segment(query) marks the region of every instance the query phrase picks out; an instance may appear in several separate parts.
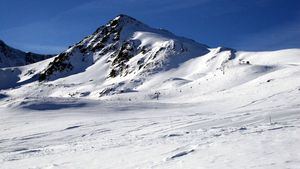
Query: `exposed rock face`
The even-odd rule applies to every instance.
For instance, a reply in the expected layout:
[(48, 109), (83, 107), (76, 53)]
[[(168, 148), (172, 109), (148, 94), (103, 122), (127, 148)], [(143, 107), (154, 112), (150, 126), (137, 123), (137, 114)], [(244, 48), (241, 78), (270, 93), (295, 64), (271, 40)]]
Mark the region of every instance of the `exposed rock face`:
[(37, 54), (30, 52), (24, 52), (13, 48), (9, 46), (2, 41), (0, 39), (0, 68), (9, 67), (21, 66), (37, 62), (47, 59), (54, 56), (55, 55), (45, 55)]
[(69, 58), (69, 54), (67, 53), (61, 53), (55, 58), (53, 62), (50, 62), (50, 63), (48, 67), (41, 75), (40, 73), (39, 80), (41, 81), (46, 80), (47, 76), (49, 76), (53, 74), (53, 72), (61, 72), (63, 71), (72, 70), (73, 66), (68, 62), (66, 62)]

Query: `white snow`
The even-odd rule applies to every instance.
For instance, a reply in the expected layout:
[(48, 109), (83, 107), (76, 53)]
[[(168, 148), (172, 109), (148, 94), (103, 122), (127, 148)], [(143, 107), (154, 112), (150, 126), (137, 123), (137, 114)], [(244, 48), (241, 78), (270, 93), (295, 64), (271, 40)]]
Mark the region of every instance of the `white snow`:
[[(300, 165), (300, 68), (298, 64), (300, 55), (293, 50), (279, 51), (283, 57), (277, 56), (277, 52), (267, 52), (259, 53), (239, 52), (231, 65), (225, 69), (225, 75), (219, 70), (207, 68), (207, 63), (217, 67), (220, 62), (216, 59), (206, 62), (214, 56), (211, 52), (205, 56), (189, 60), (179, 67), (154, 76), (134, 92), (121, 94), (99, 98), (97, 94), (88, 96), (89, 99), (77, 99), (63, 94), (76, 90), (92, 92), (98, 86), (93, 82), (89, 82), (79, 85), (81, 79), (75, 77), (86, 76), (95, 77), (96, 74), (87, 75), (91, 71), (69, 77), (60, 81), (39, 84), (35, 82), (18, 88), (1, 91), (0, 126), (0, 166), (5, 169), (24, 168), (155, 168), (217, 168), (262, 168), (290, 168), (297, 169)], [(239, 58), (250, 60), (251, 65), (235, 64)], [(151, 99), (155, 91), (161, 91), (159, 100)], [(74, 84), (66, 83), (70, 77)], [(65, 97), (47, 97), (52, 95), (60, 95)]]
[[(1, 108), (0, 164), (2, 168), (123, 168), (240, 168), (298, 168), (300, 162), (299, 143), (300, 139), (299, 104), (286, 104), (284, 93), (272, 99), (253, 105), (248, 106), (236, 104), (237, 99), (216, 101), (202, 102), (192, 104), (153, 102), (95, 101), (79, 100), (43, 99), (25, 101), (14, 109)], [(286, 94), (291, 97), (299, 98), (299, 91)], [(279, 99), (281, 104), (270, 102), (274, 99)], [(271, 125), (268, 118), (271, 117)]]

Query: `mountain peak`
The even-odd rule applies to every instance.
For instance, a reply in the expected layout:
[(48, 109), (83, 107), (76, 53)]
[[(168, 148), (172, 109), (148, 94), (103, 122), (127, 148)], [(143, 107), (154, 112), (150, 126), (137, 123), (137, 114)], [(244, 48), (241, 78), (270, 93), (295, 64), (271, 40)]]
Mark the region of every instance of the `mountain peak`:
[(136, 76), (156, 73), (163, 70), (167, 70), (175, 67), (192, 57), (202, 55), (208, 52), (207, 46), (198, 43), (184, 38), (179, 37), (167, 31), (153, 28), (127, 15), (121, 14), (111, 20), (105, 25), (98, 28), (92, 35), (88, 36), (81, 41), (71, 47), (66, 51), (58, 55), (40, 75), (39, 81), (49, 80), (53, 80), (82, 72), (89, 67), (102, 61), (108, 68), (103, 78), (105, 79), (120, 78), (125, 78), (125, 76)]
[(139, 25), (146, 25), (144, 24), (140, 21), (139, 21), (136, 19), (130, 16), (123, 14), (121, 14), (119, 15), (110, 21), (106, 25), (106, 26), (117, 27), (115, 26), (122, 27), (132, 25), (138, 26)]
[(132, 17), (124, 14), (121, 14), (112, 19), (104, 25), (98, 28), (93, 34), (94, 35), (95, 35), (102, 32), (102, 33), (106, 34), (107, 32), (111, 32), (112, 29), (114, 33), (121, 31), (125, 27), (133, 27), (136, 29), (140, 29), (149, 28), (149, 26), (148, 26), (140, 21), (139, 21)]
[(118, 15), (115, 19), (112, 20), (136, 20), (136, 19), (130, 16), (123, 14)]

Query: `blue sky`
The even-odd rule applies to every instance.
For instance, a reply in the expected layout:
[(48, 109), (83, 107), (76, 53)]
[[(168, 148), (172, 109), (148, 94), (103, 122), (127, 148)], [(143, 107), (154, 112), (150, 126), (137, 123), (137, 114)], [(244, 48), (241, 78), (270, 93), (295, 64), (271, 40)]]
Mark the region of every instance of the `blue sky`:
[(58, 53), (95, 31), (98, 27), (102, 25), (119, 14), (127, 14), (153, 27), (168, 29), (172, 32), (178, 35), (187, 37), (208, 45), (212, 47), (221, 46), (230, 47), (241, 50), (272, 50), (288, 48), (300, 48), (300, 0), (53, 0), (49, 1), (37, 0), (0, 0), (0, 38), (12, 46), (27, 51), (31, 51), (41, 53)]

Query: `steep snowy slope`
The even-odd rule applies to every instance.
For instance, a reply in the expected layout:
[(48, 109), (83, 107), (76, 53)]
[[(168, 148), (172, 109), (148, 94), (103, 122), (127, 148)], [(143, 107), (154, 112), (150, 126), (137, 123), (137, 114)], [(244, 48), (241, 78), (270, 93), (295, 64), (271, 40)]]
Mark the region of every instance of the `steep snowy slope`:
[(21, 66), (37, 62), (43, 60), (47, 59), (53, 56), (54, 55), (45, 55), (37, 54), (29, 52), (24, 52), (13, 48), (7, 45), (2, 41), (0, 39), (0, 68), (9, 67)]

